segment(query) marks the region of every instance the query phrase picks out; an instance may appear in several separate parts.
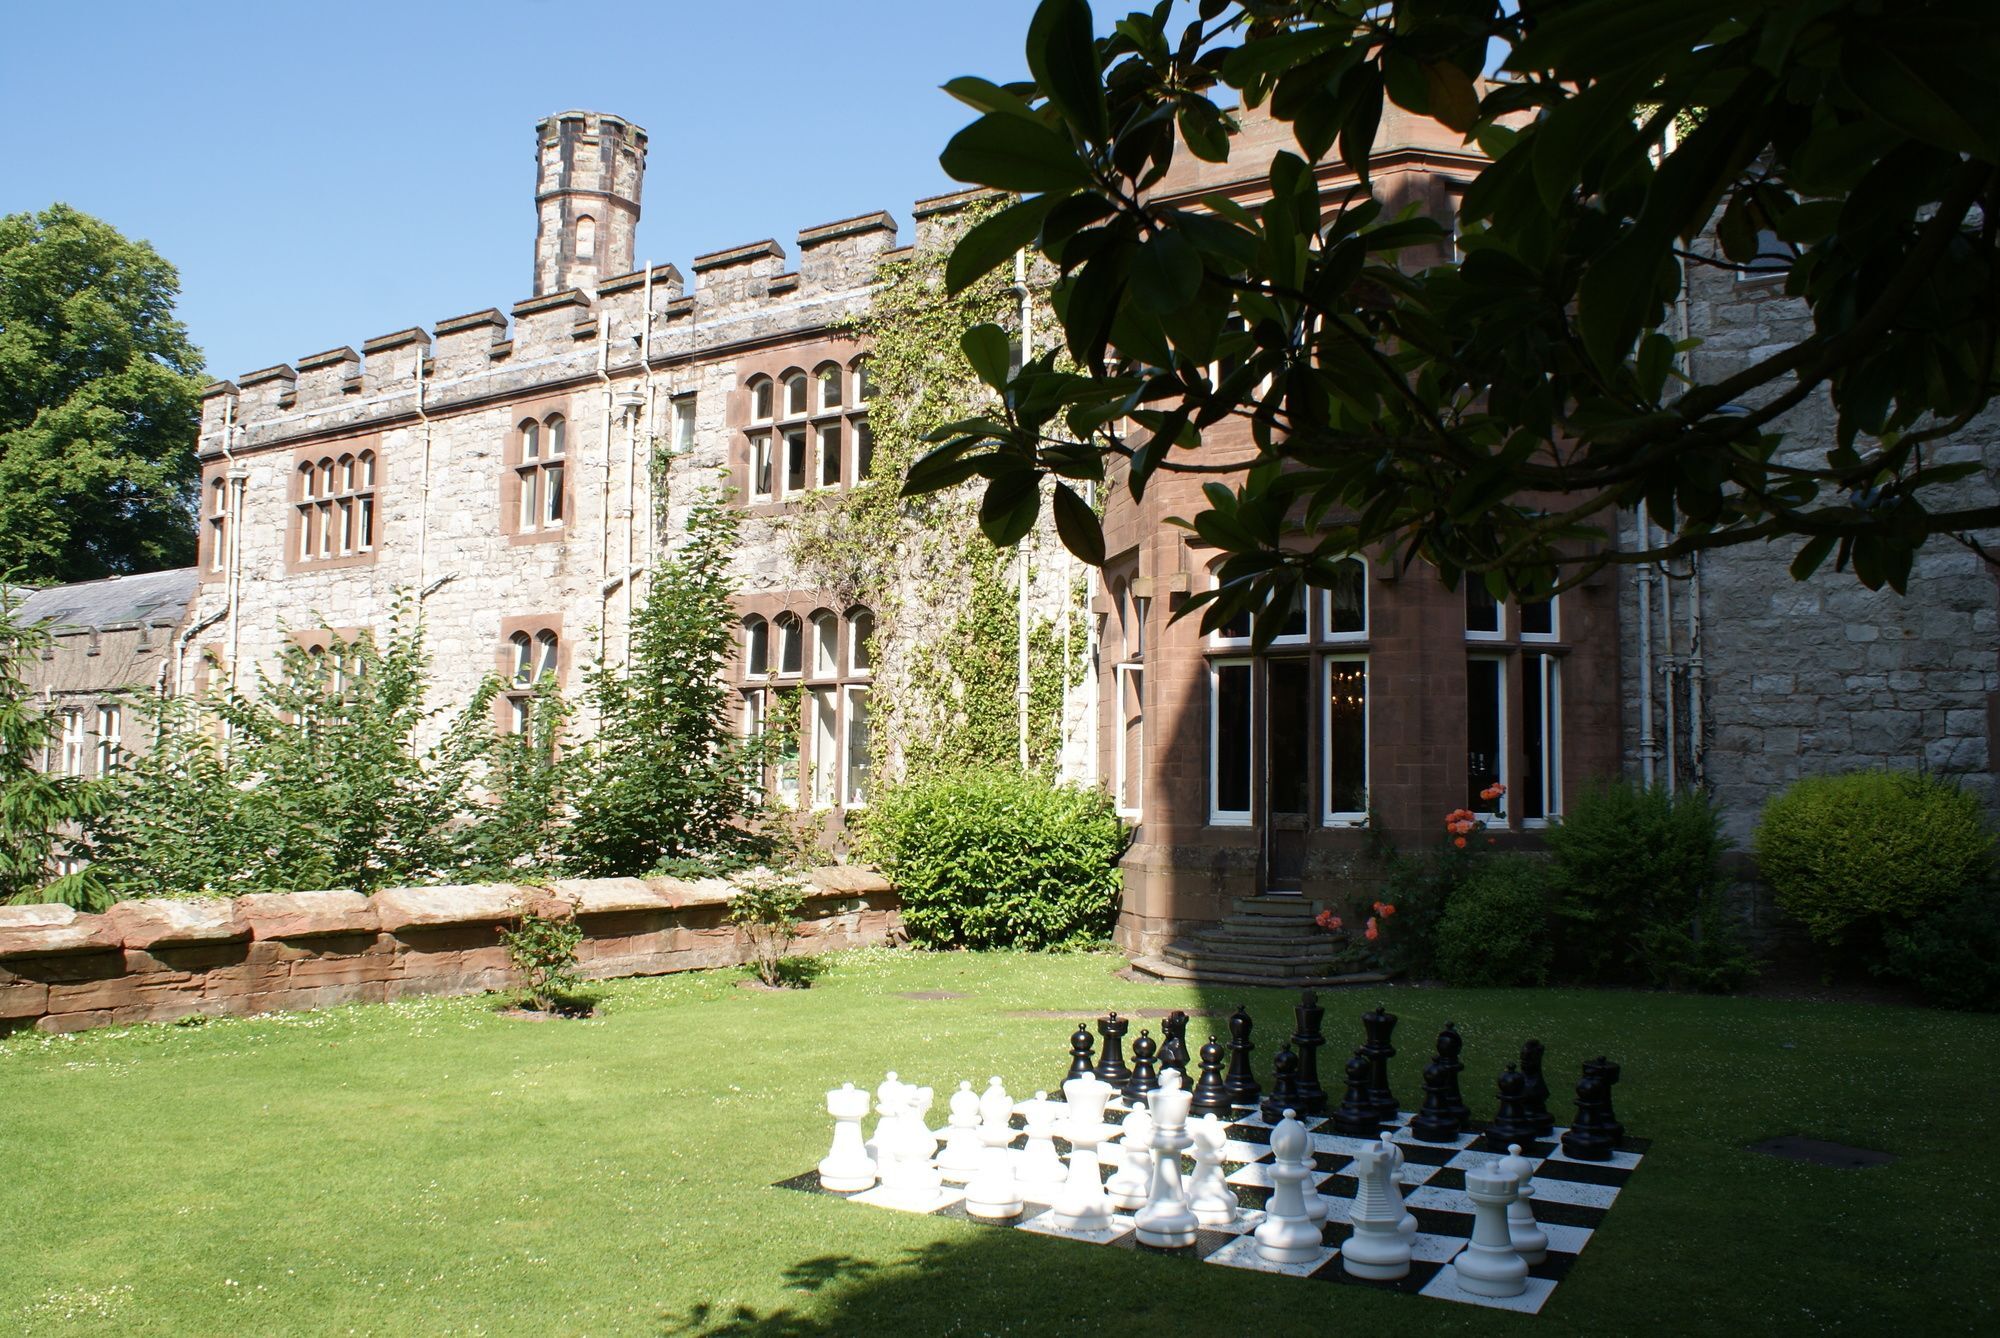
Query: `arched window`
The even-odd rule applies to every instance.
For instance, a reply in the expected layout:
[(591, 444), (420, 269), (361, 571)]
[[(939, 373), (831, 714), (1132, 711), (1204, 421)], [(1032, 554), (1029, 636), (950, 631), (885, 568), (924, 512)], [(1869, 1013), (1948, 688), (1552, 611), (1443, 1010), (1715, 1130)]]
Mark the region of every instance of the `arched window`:
[(802, 671), (802, 626), (798, 616), (791, 614), (783, 614), (776, 621), (778, 640), (778, 675), (783, 676), (798, 676)]
[(875, 617), (867, 608), (858, 607), (847, 613), (849, 670), (858, 675), (869, 675), (872, 671), (872, 656), (875, 631)]
[(803, 372), (793, 372), (786, 375), (784, 382), (784, 410), (787, 417), (804, 416), (808, 411), (808, 386), (807, 379)]
[(839, 662), (837, 652), (838, 622), (831, 611), (821, 610), (813, 614), (811, 620), (813, 631), (813, 676), (817, 678), (833, 677), (837, 674)]
[(852, 365), (855, 384), (855, 401), (858, 406), (865, 405), (872, 400), (875, 390), (872, 369), (872, 360), (865, 355), (856, 359)]
[(587, 214), (577, 217), (575, 224), (575, 254), (578, 259), (594, 259), (596, 255), (597, 227), (595, 219)]
[(820, 410), (834, 410), (842, 407), (844, 371), (836, 364), (828, 364), (821, 367), (816, 374), (819, 388), (818, 397)]
[(518, 532), (525, 533), (560, 528), (565, 520), (565, 421), (560, 414), (551, 414), (539, 422), (532, 418), (523, 420), (517, 428), (516, 497), (516, 523)]
[(518, 629), (509, 636), (505, 650), (507, 686), (506, 697), (506, 724), (514, 734), (528, 733), (533, 717), (533, 706), (536, 689), (546, 682), (552, 687), (560, 682), (560, 642), (558, 633), (551, 627)]
[(209, 484), (206, 528), (208, 544), (208, 571), (221, 572), (226, 566), (228, 539), (227, 479), (219, 474)]
[(762, 617), (752, 616), (744, 620), (744, 638), (743, 673), (746, 678), (761, 679), (769, 674), (769, 625)]
[(767, 422), (772, 419), (774, 412), (774, 384), (769, 377), (756, 377), (749, 384), (751, 395), (751, 418), (753, 422)]
[(1337, 560), (1333, 566), (1333, 582), (1326, 592), (1324, 635), (1327, 640), (1360, 640), (1368, 637), (1368, 595), (1367, 564), (1363, 558), (1351, 556)]
[(297, 468), (299, 487), (295, 505), (296, 559), (302, 562), (350, 557), (371, 552), (375, 545), (375, 452), (362, 450), (358, 455), (343, 453), (300, 462)]

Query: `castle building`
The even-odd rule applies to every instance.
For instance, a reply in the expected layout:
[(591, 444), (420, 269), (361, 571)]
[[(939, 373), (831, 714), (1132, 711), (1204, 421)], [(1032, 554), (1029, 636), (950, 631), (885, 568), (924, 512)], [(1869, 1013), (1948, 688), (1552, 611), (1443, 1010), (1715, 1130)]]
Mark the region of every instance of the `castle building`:
[[(744, 519), (734, 571), (743, 638), (733, 672), (744, 730), (785, 730), (773, 796), (839, 819), (868, 800), (871, 686), (896, 647), (870, 609), (808, 586), (786, 550), (785, 520), (812, 497), (896, 483), (873, 476), (868, 349), (855, 331), (884, 260), (909, 253), (891, 216), (879, 212), (806, 229), (788, 249), (765, 239), (669, 265), (637, 265), (646, 132), (617, 116), (569, 110), (538, 124), (533, 287), (527, 299), (329, 349), (211, 385), (203, 399), (199, 568), (180, 636), (201, 653), (162, 657), (165, 691), (190, 691), (202, 668), (244, 687), (290, 643), (322, 648), (363, 628), (383, 630), (401, 598), (421, 606), (441, 693), (463, 699), (491, 672), (510, 684), (498, 723), (520, 728), (530, 684), (546, 672), (573, 690), (588, 663), (623, 664), (637, 601), (703, 487), (727, 485)], [(1104, 496), (1109, 562), (1086, 579), (1089, 669), (1064, 703), (1063, 774), (1105, 788), (1133, 829), (1118, 940), (1163, 975), (1203, 965), (1187, 934), (1289, 896), (1300, 912), (1365, 899), (1380, 839), (1410, 847), (1439, 839), (1448, 810), (1474, 808), (1502, 844), (1529, 844), (1589, 781), (1617, 775), (1713, 790), (1733, 840), (1743, 841), (1764, 798), (1798, 775), (1870, 765), (1928, 769), (2000, 796), (2000, 584), (1970, 551), (1939, 545), (1921, 555), (1908, 597), (1866, 591), (1844, 573), (1791, 581), (1789, 548), (1732, 548), (1689, 562), (1613, 568), (1545, 603), (1494, 602), (1363, 552), (1262, 651), (1238, 627), (1207, 635), (1175, 612), (1212, 581), (1216, 554), (1164, 518), (1199, 507), (1199, 478), (1162, 476), (1137, 503), (1115, 478)], [(1770, 278), (1694, 270), (1684, 314), (1704, 376), (1720, 375), (1806, 318)], [(1446, 220), (1481, 161), (1449, 131), (1390, 108), (1378, 133), (1373, 173), (1391, 211), (1410, 203)], [(1226, 165), (1181, 158), (1156, 192), (1176, 198), (1219, 192), (1253, 203), (1288, 129), (1249, 114)], [(1036, 535), (1026, 598), (1035, 617), (1062, 618), (1077, 598), (1049, 534)], [(932, 243), (970, 193), (917, 202), (912, 246)], [(2000, 473), (2000, 439), (1988, 420), (1950, 447)], [(1823, 404), (1793, 414), (1795, 449), (1810, 451), (1832, 431)], [(774, 693), (798, 690), (800, 721), (777, 724)], [(1226, 426), (1207, 443), (1220, 459), (1250, 448)], [(1333, 159), (1316, 167), (1328, 193), (1352, 183)]]

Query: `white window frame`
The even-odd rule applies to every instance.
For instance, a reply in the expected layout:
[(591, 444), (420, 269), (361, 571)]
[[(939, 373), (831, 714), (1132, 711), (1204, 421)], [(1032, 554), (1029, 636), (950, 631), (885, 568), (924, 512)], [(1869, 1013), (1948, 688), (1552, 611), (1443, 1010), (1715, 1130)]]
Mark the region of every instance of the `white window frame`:
[[(781, 476), (773, 481), (779, 496), (788, 499), (803, 495), (813, 489), (814, 475), (812, 453), (813, 437), (810, 427), (802, 422), (782, 428), (775, 436), (783, 448), (775, 461)], [(791, 446), (794, 434), (801, 440), (799, 482), (794, 486), (793, 479)]]
[[(1511, 601), (1497, 598), (1494, 602), (1496, 613), (1494, 630), (1474, 630), (1469, 625), (1465, 627), (1464, 635), (1467, 642), (1504, 642), (1507, 638), (1508, 611)], [(1470, 588), (1470, 583), (1461, 592), (1461, 620), (1464, 621), (1464, 595), (1469, 594)], [(1477, 579), (1472, 573), (1466, 573), (1463, 579), (1469, 583)]]
[[(1527, 686), (1530, 663), (1540, 665), (1534, 685), (1540, 698), (1541, 716), (1540, 741), (1543, 763), (1540, 798), (1543, 816), (1538, 818), (1521, 817), (1519, 826), (1530, 830), (1546, 828), (1551, 818), (1560, 818), (1563, 812), (1561, 657), (1544, 652), (1520, 656), (1523, 685)], [(1510, 786), (1508, 798), (1514, 793)]]
[(823, 686), (808, 689), (811, 701), (811, 807), (815, 810), (826, 810), (835, 807), (841, 779), (840, 758), (841, 733), (840, 722), (840, 693), (837, 687)]
[[(1322, 826), (1354, 827), (1367, 825), (1369, 804), (1372, 794), (1372, 698), (1370, 657), (1365, 651), (1321, 656), (1320, 690), (1321, 737), (1319, 741), (1321, 764)], [(1331, 807), (1333, 794), (1333, 768), (1331, 699), (1334, 665), (1359, 664), (1362, 669), (1363, 700), (1362, 721), (1363, 807), (1358, 811), (1336, 810)]]
[[(813, 425), (811, 441), (813, 461), (818, 467), (812, 471), (812, 486), (820, 490), (835, 490), (841, 487), (845, 478), (837, 476), (830, 481), (826, 478), (827, 464), (830, 458), (838, 469), (845, 469), (845, 424), (837, 418)], [(828, 434), (834, 434), (833, 449), (829, 452)]]
[[(1500, 827), (1509, 827), (1509, 804), (1513, 791), (1510, 761), (1512, 721), (1509, 706), (1511, 679), (1508, 662), (1514, 657), (1502, 654), (1474, 654), (1468, 656), (1468, 662), (1492, 662), (1498, 667), (1497, 714), (1497, 782), (1505, 787), (1493, 810), (1478, 809), (1472, 796), (1468, 796), (1469, 806), (1476, 815), (1487, 819)], [(1467, 705), (1469, 710), (1469, 675)]]
[[(750, 393), (750, 422), (758, 424), (768, 424), (774, 420), (777, 401), (777, 387), (771, 378), (759, 376), (751, 379), (747, 387)], [(768, 402), (761, 410), (758, 401), (760, 394), (767, 394)]]
[(122, 738), (122, 711), (119, 706), (111, 704), (100, 704), (96, 709), (97, 737), (97, 768), (100, 775), (110, 774), (120, 763), (123, 757)]
[[(779, 408), (784, 419), (804, 418), (810, 411), (812, 388), (812, 378), (803, 371), (794, 371), (781, 378), (779, 385)], [(795, 383), (802, 388), (795, 409), (792, 391)]]
[[(749, 679), (760, 679), (771, 675), (771, 623), (760, 616), (752, 615), (742, 621), (742, 659), (744, 676)], [(758, 658), (755, 647), (756, 635), (760, 630), (763, 635), (762, 667), (757, 664)]]
[(88, 774), (89, 755), (83, 707), (70, 706), (61, 708), (58, 758), (60, 775), (79, 777)]
[[(805, 630), (804, 621), (795, 615), (788, 614), (772, 620), (772, 626), (776, 634), (776, 644), (774, 673), (776, 677), (794, 679), (803, 677), (805, 662)], [(785, 642), (788, 632), (795, 634), (798, 659), (796, 667), (786, 668)]]
[(767, 690), (762, 688), (743, 689), (742, 737), (749, 742), (754, 742), (762, 736), (765, 730), (767, 714)]
[(839, 618), (829, 610), (821, 610), (809, 617), (811, 662), (808, 677), (818, 680), (837, 678), (841, 662), (839, 652)]
[[(1144, 707), (1144, 665), (1142, 661), (1130, 660), (1114, 665), (1115, 717), (1117, 721), (1114, 764), (1114, 807), (1116, 815), (1137, 822), (1143, 818), (1143, 778), (1146, 749), (1146, 715)], [(1133, 779), (1128, 770), (1126, 739), (1134, 723), (1138, 732), (1139, 785), (1133, 789), (1138, 802), (1127, 805), (1126, 800), (1128, 784)], [(1128, 683), (1137, 680), (1128, 698)], [(1136, 704), (1128, 713), (1127, 700)]]
[(670, 452), (677, 455), (690, 453), (695, 446), (696, 423), (698, 400), (694, 394), (676, 397), (671, 401), (672, 429)]
[[(873, 482), (872, 466), (874, 444), (872, 430), (865, 415), (857, 415), (849, 420), (848, 429), (843, 438), (847, 455), (847, 481), (849, 487), (859, 487)], [(869, 447), (869, 459), (865, 468), (862, 459), (862, 444), (865, 436)]]
[[(1208, 641), (1211, 646), (1219, 648), (1247, 648), (1253, 645), (1255, 622), (1254, 612), (1247, 615), (1250, 622), (1250, 635), (1239, 637), (1228, 636), (1219, 628), (1208, 634)], [(1209, 581), (1210, 589), (1219, 591), (1220, 583), (1219, 576), (1211, 570)]]
[(1329, 644), (1337, 645), (1366, 642), (1371, 633), (1372, 605), (1371, 584), (1372, 568), (1364, 554), (1347, 554), (1335, 562), (1355, 561), (1361, 565), (1361, 611), (1362, 625), (1359, 631), (1338, 631), (1334, 630), (1333, 590), (1327, 589), (1320, 591), (1320, 639)]
[[(1251, 827), (1257, 797), (1256, 739), (1259, 696), (1255, 659), (1248, 657), (1228, 657), (1208, 660), (1208, 824), (1212, 826)], [(1219, 688), (1222, 669), (1245, 668), (1249, 681), (1249, 727), (1246, 731), (1246, 742), (1250, 750), (1248, 784), (1248, 808), (1241, 810), (1225, 810), (1218, 807), (1220, 765), (1219, 746)]]
[[(1523, 620), (1520, 638), (1522, 642), (1530, 644), (1545, 644), (1560, 641), (1562, 630), (1560, 600), (1560, 595), (1553, 595), (1546, 601), (1550, 614), (1550, 629), (1547, 633), (1539, 632), (1531, 633), (1525, 630), (1525, 623)], [(1527, 606), (1523, 604), (1517, 604), (1517, 617), (1521, 617)]]
[[(873, 643), (876, 620), (872, 610), (858, 606), (847, 612), (844, 619), (847, 635), (846, 666), (848, 674), (860, 678), (872, 678)], [(858, 624), (863, 617), (867, 620), (868, 630), (865, 635)], [(862, 663), (861, 653), (864, 646), (868, 646), (868, 662)]]
[[(813, 374), (813, 386), (811, 392), (816, 403), (816, 411), (825, 413), (840, 412), (845, 407), (846, 391), (846, 374), (844, 369), (834, 362), (820, 366)], [(827, 398), (830, 388), (833, 399)]]
[[(867, 797), (870, 779), (867, 736), (861, 740), (859, 800), (855, 798), (856, 762), (853, 732), (857, 702), (865, 703), (869, 700), (870, 684), (846, 684), (842, 690), (842, 715), (839, 723), (841, 743), (840, 790), (842, 806), (850, 811), (867, 808)], [(871, 730), (873, 723), (864, 703), (861, 716)]]
[(773, 452), (774, 433), (769, 429), (749, 434), (749, 494), (753, 502), (770, 502), (775, 498), (777, 486), (776, 461)]

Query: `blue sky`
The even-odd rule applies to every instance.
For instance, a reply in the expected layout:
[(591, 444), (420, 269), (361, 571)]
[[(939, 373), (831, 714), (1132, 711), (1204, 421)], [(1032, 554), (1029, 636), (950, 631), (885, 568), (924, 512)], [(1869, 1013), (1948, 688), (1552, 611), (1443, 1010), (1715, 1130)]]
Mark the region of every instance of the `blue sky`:
[[(13, 0), (0, 23), (0, 107), (9, 130), (0, 153), (0, 213), (35, 210), (63, 200), (153, 244), (182, 274), (181, 312), (214, 375), (227, 376), (488, 306), (504, 307), (530, 294), (534, 122), (569, 106), (616, 112), (649, 130), (650, 150), (639, 242), (640, 258), (680, 264), (705, 251), (772, 236), (793, 253), (800, 228), (884, 207), (909, 231), (911, 200), (954, 188), (936, 164), (938, 148), (974, 114), (936, 89), (953, 74), (1021, 77), (1021, 42), (1034, 0), (770, 0), (594, 6), (538, 0), (437, 0), (162, 4)], [(1100, 22), (1131, 6), (1099, 4)]]

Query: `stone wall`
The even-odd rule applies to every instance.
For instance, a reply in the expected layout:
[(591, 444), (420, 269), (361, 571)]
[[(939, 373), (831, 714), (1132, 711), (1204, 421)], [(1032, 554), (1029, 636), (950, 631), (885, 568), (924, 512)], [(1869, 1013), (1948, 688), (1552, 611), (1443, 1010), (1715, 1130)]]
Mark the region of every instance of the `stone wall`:
[[(519, 986), (497, 932), (527, 896), (574, 899), (584, 936), (579, 952), (583, 975), (592, 979), (659, 974), (743, 963), (748, 941), (724, 918), (732, 890), (726, 882), (628, 879), (557, 880), (531, 888), (502, 884), (387, 889), (370, 896), (348, 891), (273, 893), (204, 901), (130, 900), (96, 916), (53, 905), (0, 907), (0, 1033), (30, 1027), (55, 1032), (198, 1015), (245, 1015), (432, 994), (467, 994)], [(795, 954), (893, 942), (903, 937), (897, 899), (881, 875), (851, 866), (814, 871)]]

